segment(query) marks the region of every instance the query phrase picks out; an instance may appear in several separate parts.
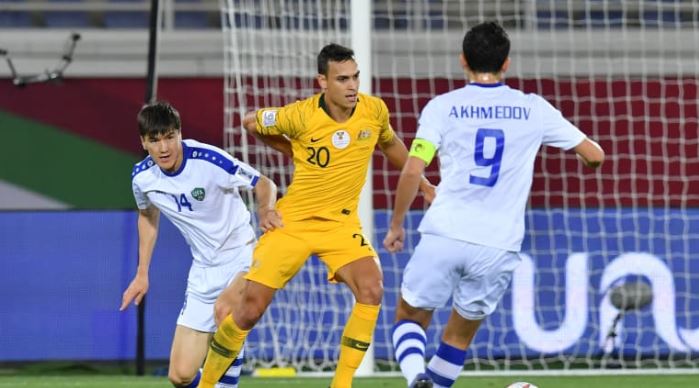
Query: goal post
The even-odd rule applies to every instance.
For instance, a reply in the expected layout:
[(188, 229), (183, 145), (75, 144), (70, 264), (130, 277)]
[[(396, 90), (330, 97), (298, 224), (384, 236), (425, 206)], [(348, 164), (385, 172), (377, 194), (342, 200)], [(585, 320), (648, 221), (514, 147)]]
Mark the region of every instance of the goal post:
[[(372, 44), (371, 39), (372, 25), (371, 21), (372, 11), (371, 0), (355, 0), (351, 2), (350, 15), (351, 46), (354, 50), (360, 73), (360, 81), (359, 91), (368, 94), (372, 94)], [(358, 211), (364, 234), (372, 241), (374, 246), (380, 243), (374, 233), (373, 180), (374, 173), (371, 161), (367, 171), (365, 184), (361, 192)], [(356, 373), (357, 376), (367, 376), (374, 374), (374, 346), (372, 341)]]
[[(485, 320), (469, 351), (465, 373), (514, 373), (545, 370), (549, 373), (603, 373), (607, 370), (629, 373), (649, 369), (654, 373), (691, 372), (699, 368), (699, 178), (699, 4), (691, 1), (647, 1), (415, 0), (378, 0), (369, 2), (370, 15), (359, 18), (355, 10), (363, 0), (222, 0), (225, 116), (224, 142), (228, 150), (275, 180), (283, 192), (290, 183), (291, 161), (241, 132), (241, 119), (244, 112), (265, 106), (279, 106), (317, 93), (315, 56), (322, 46), (332, 41), (352, 47), (357, 54), (363, 84), (387, 103), (394, 129), (408, 145), (415, 134), (418, 114), (431, 97), (466, 84), (458, 59), (465, 30), (484, 20), (497, 20), (506, 28), (512, 41), (512, 64), (505, 83), (526, 92), (540, 94), (607, 151), (607, 163), (598, 171), (585, 170), (572, 154), (544, 147), (538, 157), (526, 221), (527, 227), (521, 264), (498, 310)], [(354, 299), (346, 287), (326, 284), (323, 264), (313, 257), (299, 274), (277, 297), (250, 337), (247, 354), (250, 363), (260, 366), (291, 366), (302, 372), (332, 372), (339, 352), (339, 340)], [(369, 220), (363, 221), (381, 257), (385, 281), (385, 297), (374, 337), (373, 373), (398, 370), (391, 350), (390, 338), (402, 271), (420, 236), (415, 231), (426, 206), (418, 199), (407, 221), (406, 252), (391, 256), (379, 246), (386, 232), (399, 172), (375, 151), (371, 176)], [(427, 355), (435, 353), (449, 308), (438, 310), (428, 333)], [(356, 25), (367, 27), (369, 42), (362, 44), (355, 40)], [(433, 182), (439, 182), (436, 162), (425, 173)]]
[[(329, 42), (351, 46), (349, 1), (319, 1), (221, 0), (224, 62), (224, 145), (235, 156), (257, 168), (276, 183), (283, 194), (287, 189), (293, 167), (288, 158), (266, 147), (244, 133), (241, 126), (243, 115), (248, 111), (267, 106), (280, 106), (316, 94), (316, 56), (320, 49)], [(287, 286), (276, 293), (274, 301), (248, 338), (246, 345), (247, 363), (256, 368), (293, 367), (299, 372), (323, 373), (334, 370), (339, 351), (339, 345), (344, 324), (354, 303), (352, 295), (346, 287), (327, 284), (325, 267), (313, 257)]]

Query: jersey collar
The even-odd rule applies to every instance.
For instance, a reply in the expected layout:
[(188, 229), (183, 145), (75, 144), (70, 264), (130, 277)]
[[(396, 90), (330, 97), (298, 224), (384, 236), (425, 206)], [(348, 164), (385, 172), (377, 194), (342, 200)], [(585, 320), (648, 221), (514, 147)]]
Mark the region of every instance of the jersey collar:
[(486, 88), (493, 88), (497, 87), (502, 86), (505, 84), (501, 82), (489, 84), (473, 82), (470, 82), (466, 85), (469, 86), (474, 86)]
[[(326, 114), (326, 115), (332, 119), (332, 117), (325, 102), (324, 98), (324, 94), (323, 92), (320, 96), (318, 106), (323, 109), (323, 110)], [(357, 96), (357, 103), (353, 109), (350, 115), (350, 119), (351, 118), (356, 110), (357, 106), (359, 103), (359, 96)]]
[(184, 142), (183, 140), (182, 142), (182, 146), (183, 158), (181, 166), (175, 171), (173, 172), (168, 172), (162, 169), (161, 168), (161, 172), (167, 176), (173, 177), (178, 175), (182, 172), (185, 167), (186, 164), (189, 157), (190, 150)]

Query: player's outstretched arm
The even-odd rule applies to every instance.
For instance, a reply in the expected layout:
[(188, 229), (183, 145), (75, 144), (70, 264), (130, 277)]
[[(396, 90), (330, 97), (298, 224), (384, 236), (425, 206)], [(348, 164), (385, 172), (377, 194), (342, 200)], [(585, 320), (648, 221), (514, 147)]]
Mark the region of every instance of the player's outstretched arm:
[(596, 168), (600, 166), (603, 162), (605, 158), (605, 154), (602, 148), (594, 141), (587, 138), (574, 148), (574, 150), (580, 160), (582, 160), (585, 165), (589, 167)]
[(281, 216), (275, 208), (277, 191), (277, 187), (274, 182), (265, 176), (260, 176), (259, 180), (254, 189), (255, 198), (258, 205), (257, 210), (260, 228), (265, 232), (283, 226)]
[[(383, 153), (392, 165), (399, 169), (403, 169), (408, 159), (408, 151), (404, 143), (397, 136), (393, 136), (390, 141), (383, 143), (379, 143), (379, 147)], [(435, 188), (426, 177), (421, 176), (419, 182), (419, 190), (423, 193), (425, 200), (429, 203), (433, 202), (436, 192)]]
[(137, 306), (148, 291), (149, 285), (148, 273), (154, 247), (157, 239), (159, 222), (160, 210), (152, 206), (148, 208), (139, 210), (137, 223), (139, 239), (139, 262), (137, 272), (129, 286), (123, 293), (120, 311), (124, 311), (133, 300)]
[(388, 232), (384, 240), (384, 247), (390, 252), (397, 252), (403, 249), (405, 235), (405, 231), (403, 227), (404, 218), (417, 193), (426, 165), (422, 159), (410, 155), (407, 161), (401, 172), (396, 193), (396, 197), (392, 216)]
[(246, 131), (257, 139), (263, 142), (274, 149), (290, 157), (293, 155), (291, 144), (285, 136), (281, 135), (264, 135), (259, 133), (257, 129), (257, 116), (255, 111), (246, 113), (243, 120), (243, 125)]

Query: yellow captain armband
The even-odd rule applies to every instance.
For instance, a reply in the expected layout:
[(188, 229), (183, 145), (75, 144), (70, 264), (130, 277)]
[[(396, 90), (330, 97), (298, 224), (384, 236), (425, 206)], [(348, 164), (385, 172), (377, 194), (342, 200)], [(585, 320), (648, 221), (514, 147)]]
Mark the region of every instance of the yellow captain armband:
[(415, 138), (412, 143), (409, 153), (410, 156), (416, 157), (424, 161), (426, 165), (429, 165), (434, 156), (436, 152), (436, 148), (434, 144), (433, 144), (427, 140), (419, 138)]

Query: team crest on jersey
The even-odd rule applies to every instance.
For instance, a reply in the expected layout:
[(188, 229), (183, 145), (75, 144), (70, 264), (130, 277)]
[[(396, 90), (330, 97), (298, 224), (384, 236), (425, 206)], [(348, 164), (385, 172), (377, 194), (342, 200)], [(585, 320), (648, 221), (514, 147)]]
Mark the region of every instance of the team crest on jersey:
[(272, 126), (276, 124), (276, 118), (277, 110), (264, 110), (262, 114), (262, 123), (264, 127)]
[(347, 147), (350, 143), (351, 139), (349, 133), (345, 130), (338, 130), (333, 134), (332, 139), (332, 143), (335, 148), (339, 149), (343, 149)]
[(371, 130), (371, 129), (366, 128), (368, 129), (363, 129), (359, 131), (358, 135), (357, 140), (361, 141), (362, 140), (366, 140), (370, 138), (372, 133)]
[(192, 197), (197, 200), (199, 201), (203, 201), (205, 197), (205, 189), (200, 187), (193, 189), (191, 192)]

